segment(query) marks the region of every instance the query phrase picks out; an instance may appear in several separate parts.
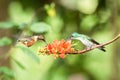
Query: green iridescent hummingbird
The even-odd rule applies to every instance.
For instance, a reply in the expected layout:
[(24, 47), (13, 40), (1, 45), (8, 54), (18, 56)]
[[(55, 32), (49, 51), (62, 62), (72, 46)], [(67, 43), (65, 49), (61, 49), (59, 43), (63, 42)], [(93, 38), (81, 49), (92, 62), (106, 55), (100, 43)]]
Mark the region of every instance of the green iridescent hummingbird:
[[(75, 32), (71, 34), (71, 39), (75, 39), (81, 41), (87, 48), (88, 49), (89, 49), (94, 46), (97, 45), (99, 45), (99, 43), (93, 39), (83, 34), (80, 34)], [(99, 49), (105, 52), (107, 50), (103, 49), (106, 47), (103, 46), (101, 47), (99, 47)]]

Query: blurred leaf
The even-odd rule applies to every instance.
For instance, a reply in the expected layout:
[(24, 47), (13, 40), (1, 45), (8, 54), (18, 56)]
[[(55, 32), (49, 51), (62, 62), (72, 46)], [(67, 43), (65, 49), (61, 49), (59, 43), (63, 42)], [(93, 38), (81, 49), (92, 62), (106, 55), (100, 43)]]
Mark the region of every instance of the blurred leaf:
[[(60, 2), (64, 7), (69, 9), (76, 10), (76, 3), (78, 3), (78, 0), (69, 0), (71, 1), (67, 0), (60, 0)], [(56, 6), (57, 6), (57, 5), (56, 4)]]
[(105, 23), (110, 19), (111, 13), (109, 10), (101, 10), (100, 13), (100, 23)]
[(13, 42), (12, 41), (11, 39), (7, 37), (4, 37), (0, 39), (0, 48), (2, 46), (9, 45)]
[(37, 62), (40, 63), (40, 61), (39, 57), (35, 55), (36, 54), (27, 48), (22, 46), (16, 46), (19, 48), (22, 50), (23, 50), (23, 52), (32, 58)]
[(13, 22), (0, 22), (0, 28), (6, 29), (11, 28), (15, 26), (17, 26), (17, 24)]
[(9, 14), (11, 18), (11, 20), (17, 23), (18, 23), (18, 24), (23, 22), (28, 23), (28, 21), (30, 21), (32, 17), (31, 15), (33, 15), (33, 10), (29, 8), (28, 10), (28, 8), (24, 10), (21, 3), (18, 1), (13, 1), (9, 6)]
[[(52, 26), (52, 30), (55, 30), (54, 31), (55, 32), (60, 32), (63, 27), (63, 19), (61, 17), (57, 16), (53, 17), (48, 17), (46, 18), (46, 22)], [(52, 31), (52, 32), (53, 32), (53, 31)]]
[(77, 9), (83, 13), (88, 14), (93, 14), (91, 13), (95, 12), (96, 9), (98, 5), (98, 0), (79, 0), (77, 3), (77, 7), (78, 5)]
[(25, 69), (25, 67), (18, 61), (12, 57), (11, 56), (12, 60), (14, 60), (17, 65), (23, 69)]
[(55, 4), (53, 3), (49, 4), (51, 5), (46, 4), (44, 8), (47, 10), (52, 9), (50, 8), (55, 8)]
[(98, 22), (99, 20), (97, 16), (95, 15), (89, 15), (85, 17), (84, 17), (81, 23), (81, 25), (82, 29), (86, 31), (90, 31)]
[(20, 25), (19, 23), (19, 29), (23, 29), (28, 26), (28, 24), (24, 22), (23, 21)]
[(43, 22), (40, 22), (32, 24), (30, 28), (31, 30), (32, 31), (37, 33), (41, 33), (48, 32), (50, 28), (51, 27), (47, 24)]
[(53, 4), (52, 2), (49, 6), (47, 3), (47, 6), (46, 4), (44, 8), (46, 9), (48, 15), (52, 17), (56, 15), (55, 6), (54, 2)]
[(3, 74), (9, 77), (14, 77), (14, 74), (12, 70), (7, 67), (3, 66), (4, 67), (0, 67), (0, 74)]

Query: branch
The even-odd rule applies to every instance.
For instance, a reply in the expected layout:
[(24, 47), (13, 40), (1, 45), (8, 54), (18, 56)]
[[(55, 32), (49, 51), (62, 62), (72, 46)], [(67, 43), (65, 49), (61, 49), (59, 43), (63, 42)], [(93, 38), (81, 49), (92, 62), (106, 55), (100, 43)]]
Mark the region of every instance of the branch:
[(116, 36), (116, 37), (109, 41), (105, 43), (94, 46), (93, 47), (89, 49), (85, 49), (73, 52), (74, 53), (66, 53), (69, 54), (82, 54), (86, 52), (90, 51), (96, 48), (97, 48), (108, 45), (109, 44), (115, 41), (119, 38), (120, 38), (120, 34)]

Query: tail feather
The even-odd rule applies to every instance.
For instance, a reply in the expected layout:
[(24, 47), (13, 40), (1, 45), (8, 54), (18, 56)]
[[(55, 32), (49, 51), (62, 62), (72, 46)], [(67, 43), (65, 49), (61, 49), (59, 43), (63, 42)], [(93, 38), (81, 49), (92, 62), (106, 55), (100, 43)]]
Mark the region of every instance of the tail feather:
[(101, 50), (105, 52), (107, 51), (103, 48), (106, 48), (102, 46), (103, 47), (98, 48)]

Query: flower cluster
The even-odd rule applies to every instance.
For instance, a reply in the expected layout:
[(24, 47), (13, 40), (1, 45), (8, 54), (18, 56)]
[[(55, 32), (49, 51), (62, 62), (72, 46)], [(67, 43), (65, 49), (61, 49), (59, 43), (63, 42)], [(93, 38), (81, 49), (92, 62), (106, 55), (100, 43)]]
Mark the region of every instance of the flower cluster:
[(64, 58), (66, 53), (72, 53), (74, 49), (72, 48), (72, 44), (71, 40), (65, 41), (63, 38), (61, 41), (55, 40), (50, 44), (49, 44), (43, 48), (38, 51), (41, 53), (46, 54), (50, 55), (48, 54), (53, 54), (53, 55), (55, 59), (58, 55), (60, 58)]

